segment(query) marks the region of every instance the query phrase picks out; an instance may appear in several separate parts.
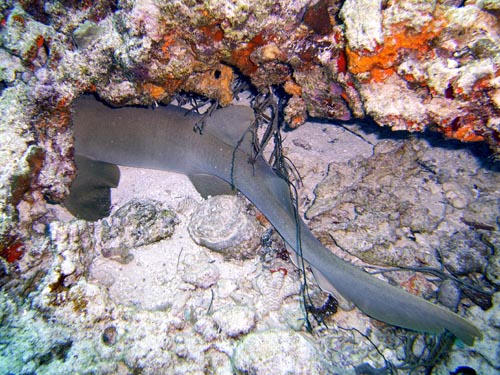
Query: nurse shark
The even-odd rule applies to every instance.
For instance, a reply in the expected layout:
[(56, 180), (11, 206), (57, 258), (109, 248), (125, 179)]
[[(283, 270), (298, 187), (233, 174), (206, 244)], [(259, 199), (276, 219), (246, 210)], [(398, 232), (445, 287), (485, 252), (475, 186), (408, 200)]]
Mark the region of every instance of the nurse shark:
[(116, 165), (173, 171), (187, 175), (203, 196), (228, 193), (235, 189), (244, 195), (262, 212), (288, 245), (310, 265), (321, 287), (332, 294), (339, 294), (369, 316), (389, 324), (421, 332), (438, 333), (448, 330), (465, 343), (471, 346), (481, 334), (477, 327), (453, 312), (413, 295), (372, 276), (363, 270), (337, 257), (314, 236), (307, 226), (295, 213), (290, 196), (288, 183), (260, 156), (254, 157), (252, 135), (247, 131), (254, 118), (253, 111), (247, 106), (231, 106), (217, 110), (206, 119), (203, 132), (194, 132), (193, 128), (202, 119), (201, 115), (173, 106), (163, 106), (153, 109), (134, 107), (112, 108), (90, 97), (81, 97), (74, 102), (73, 126), (78, 173), (64, 204), (75, 216), (88, 220), (96, 220), (109, 214), (110, 204), (110, 187), (116, 187), (119, 180), (119, 171)]

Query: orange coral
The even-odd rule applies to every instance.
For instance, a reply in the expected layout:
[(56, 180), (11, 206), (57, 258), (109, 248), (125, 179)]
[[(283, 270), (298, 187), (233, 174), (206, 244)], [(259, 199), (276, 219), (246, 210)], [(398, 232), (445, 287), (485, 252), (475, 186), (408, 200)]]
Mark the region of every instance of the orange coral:
[(258, 222), (263, 226), (269, 226), (270, 224), (266, 217), (259, 211), (257, 210), (255, 214), (255, 217)]
[(345, 53), (342, 51), (340, 51), (339, 55), (336, 61), (337, 65), (337, 72), (339, 73), (343, 73), (347, 72), (347, 61)]
[(255, 36), (250, 42), (244, 44), (244, 46), (233, 51), (231, 55), (231, 62), (242, 71), (242, 73), (246, 75), (250, 75), (256, 71), (258, 67), (255, 63), (251, 61), (250, 56), (255, 49), (259, 47), (265, 45), (266, 41), (261, 32)]
[(22, 16), (18, 14), (14, 14), (12, 17), (12, 19), (13, 21), (21, 26), (25, 26), (26, 22), (25, 18)]
[[(55, 108), (60, 111), (61, 111), (67, 115), (68, 117), (69, 115), (68, 109), (73, 99), (71, 96), (67, 95), (66, 96), (62, 96), (59, 98), (58, 99)], [(69, 117), (67, 120), (69, 121)]]
[(305, 123), (305, 117), (301, 115), (297, 115), (292, 118), (291, 119), (288, 125), (292, 129), (294, 129), (301, 125)]
[(371, 70), (371, 77), (373, 81), (378, 82), (383, 82), (387, 78), (393, 74), (394, 74), (395, 70), (393, 67), (385, 69), (381, 68), (375, 67)]
[(45, 39), (42, 35), (38, 35), (34, 41), (34, 43), (28, 48), (24, 54), (24, 59), (29, 62), (31, 62), (35, 60), (38, 55), (40, 48), (44, 45)]
[(468, 142), (472, 142), (483, 141), (484, 137), (480, 135), (478, 135), (472, 126), (464, 126), (456, 131), (454, 134), (454, 137), (463, 141)]
[[(422, 55), (429, 51), (429, 41), (437, 36), (444, 26), (444, 21), (437, 19), (431, 22), (418, 33), (410, 33), (406, 30), (396, 32), (385, 37), (384, 44), (378, 48), (375, 54), (368, 54), (361, 51), (354, 51), (346, 46), (346, 53), (348, 57), (348, 68), (351, 73), (356, 74), (369, 72), (374, 81), (379, 82), (384, 80), (395, 72), (393, 66), (398, 58), (398, 54), (401, 49), (408, 49), (416, 51), (422, 54)], [(400, 28), (398, 25), (393, 25), (393, 30)]]
[(475, 142), (484, 140), (484, 136), (476, 129), (483, 127), (481, 120), (476, 117), (472, 114), (468, 114), (460, 118), (456, 118), (448, 124), (442, 124), (446, 126), (444, 126), (443, 131), (446, 136), (450, 138), (460, 140), (466, 142)]
[(285, 82), (284, 87), (285, 92), (289, 94), (290, 95), (294, 95), (301, 96), (302, 94), (302, 87), (296, 83), (290, 80), (289, 80)]
[(208, 25), (202, 26), (198, 29), (204, 33), (205, 37), (214, 42), (218, 42), (222, 41), (224, 37), (224, 33), (221, 27), (220, 26), (220, 22), (218, 22)]
[(172, 35), (165, 35), (163, 38), (163, 42), (161, 46), (161, 49), (165, 58), (168, 59), (170, 58), (170, 53), (169, 48), (175, 41), (176, 40), (175, 35), (171, 34)]
[(145, 92), (149, 93), (150, 96), (156, 100), (159, 100), (163, 98), (165, 93), (165, 89), (163, 87), (155, 85), (151, 83), (146, 83), (142, 85)]
[(421, 296), (427, 294), (433, 290), (433, 286), (423, 275), (415, 274), (405, 281), (401, 283), (401, 287), (402, 287), (408, 292), (414, 295)]
[(36, 44), (38, 48), (38, 49), (42, 47), (45, 41), (44, 37), (41, 35), (39, 35), (36, 39)]
[(219, 100), (221, 105), (224, 106), (229, 105), (233, 99), (233, 95), (231, 85), (234, 75), (232, 68), (221, 64), (213, 70), (191, 75), (182, 88), (186, 91), (192, 91), (206, 96), (210, 98), (215, 98)]

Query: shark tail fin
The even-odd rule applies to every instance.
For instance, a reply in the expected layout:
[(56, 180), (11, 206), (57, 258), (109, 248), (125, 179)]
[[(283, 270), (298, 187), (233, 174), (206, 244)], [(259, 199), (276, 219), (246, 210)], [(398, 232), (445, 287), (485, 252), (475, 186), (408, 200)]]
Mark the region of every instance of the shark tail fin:
[(118, 186), (120, 176), (120, 172), (117, 166), (113, 164), (99, 161), (77, 154), (75, 157), (75, 162), (78, 170), (77, 175), (70, 189), (70, 194), (63, 203), (70, 213), (79, 218), (89, 221), (95, 221), (100, 219), (109, 215), (111, 207), (111, 193), (110, 188), (114, 188)]

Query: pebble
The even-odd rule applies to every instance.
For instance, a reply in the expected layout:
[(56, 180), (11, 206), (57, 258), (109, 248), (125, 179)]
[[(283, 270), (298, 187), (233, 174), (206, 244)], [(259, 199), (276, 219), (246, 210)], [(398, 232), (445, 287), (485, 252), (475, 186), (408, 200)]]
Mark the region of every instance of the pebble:
[(97, 242), (103, 256), (115, 258), (122, 263), (129, 263), (132, 259), (129, 249), (154, 243), (169, 237), (174, 233), (175, 226), (178, 222), (177, 216), (173, 211), (162, 208), (162, 203), (156, 200), (150, 199), (133, 199), (121, 207), (108, 218), (101, 221), (96, 225), (98, 241)]
[(438, 301), (443, 305), (449, 308), (450, 310), (457, 311), (458, 305), (460, 301), (461, 296), (461, 292), (456, 282), (452, 280), (448, 279), (443, 281), (439, 288), (438, 293)]
[(218, 268), (215, 264), (209, 262), (209, 258), (199, 257), (197, 258), (193, 257), (189, 257), (183, 262), (186, 266), (181, 276), (182, 280), (199, 288), (205, 289), (217, 283), (220, 277), (220, 272)]
[(236, 337), (242, 334), (245, 334), (254, 328), (256, 320), (256, 315), (254, 310), (246, 306), (231, 306), (222, 308), (214, 312), (213, 317), (216, 324), (223, 333), (230, 337)]
[(457, 209), (465, 209), (472, 199), (472, 195), (469, 189), (465, 186), (459, 184), (455, 182), (445, 182), (442, 186), (446, 197), (452, 206)]
[(235, 196), (220, 195), (208, 199), (200, 205), (192, 215), (188, 228), (190, 234), (195, 242), (212, 250), (223, 254), (226, 258), (241, 259), (252, 258), (255, 254), (255, 249), (260, 245), (260, 229), (255, 219), (248, 214), (242, 200)]
[(484, 272), (487, 263), (486, 258), (490, 254), (490, 249), (473, 234), (459, 232), (450, 237), (447, 233), (445, 238), (441, 239), (440, 253), (443, 263), (453, 274), (460, 275), (465, 275), (476, 272)]
[(201, 335), (202, 335), (207, 342), (210, 342), (214, 340), (218, 337), (218, 331), (214, 321), (211, 318), (203, 317), (196, 322), (194, 326), (194, 330)]

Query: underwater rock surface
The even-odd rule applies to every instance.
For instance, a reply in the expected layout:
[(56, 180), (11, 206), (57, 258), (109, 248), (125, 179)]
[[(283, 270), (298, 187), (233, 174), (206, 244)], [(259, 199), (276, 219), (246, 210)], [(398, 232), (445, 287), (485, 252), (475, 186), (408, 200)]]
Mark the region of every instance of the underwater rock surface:
[[(446, 374), (464, 363), (483, 373), (495, 371), (499, 331), (495, 318), (499, 312), (498, 293), (490, 300), (491, 307), (486, 311), (473, 304), (482, 304), (481, 295), (472, 293), (461, 282), (473, 283), (482, 288), (491, 288), (476, 269), (461, 277), (457, 286), (450, 288), (431, 274), (410, 272), (395, 272), (385, 275), (413, 292), (429, 296), (439, 290), (438, 301), (464, 312), (486, 333), (484, 339), (471, 348), (455, 345), (446, 360), (421, 356), (422, 349), (431, 350), (433, 340), (418, 337), (409, 350), (405, 344), (413, 334), (372, 321), (355, 310), (325, 316), (329, 329), (313, 322), (314, 336), (304, 332), (304, 315), (300, 303), (301, 276), (290, 262), (281, 258), (278, 240), (265, 239), (265, 247), (258, 248), (253, 258), (235, 260), (195, 243), (189, 233), (192, 216), (208, 203), (191, 191), (183, 199), (175, 192), (167, 191), (161, 204), (157, 198), (126, 201), (123, 206), (117, 205), (109, 218), (93, 224), (78, 220), (64, 222), (54, 218), (50, 224), (51, 255), (39, 269), (49, 270), (49, 274), (42, 276), (24, 302), (11, 295), (2, 294), (2, 340), (10, 343), (0, 354), (0, 368), (20, 372), (33, 368), (40, 374), (62, 374), (86, 370), (101, 374), (140, 371), (146, 374), (176, 372), (181, 374), (202, 373), (208, 369), (224, 374), (252, 372), (266, 375), (272, 367), (285, 368), (291, 373), (329, 373), (354, 374), (354, 368), (367, 361), (377, 368), (384, 368), (384, 361), (373, 344), (396, 366), (404, 366), (413, 358), (417, 364), (436, 361), (435, 372)], [(412, 189), (423, 192), (423, 200), (407, 199), (407, 208), (419, 212), (429, 207), (424, 187), (429, 186), (428, 169), (437, 156), (448, 157), (452, 164), (434, 166), (440, 178), (435, 177), (431, 186), (439, 192), (443, 182), (462, 180), (479, 184), (482, 194), (471, 199), (469, 206), (458, 209), (445, 200), (440, 224), (433, 231), (414, 233), (423, 252), (414, 258), (401, 258), (397, 264), (404, 266), (431, 266), (438, 270), (440, 264), (436, 252), (449, 233), (454, 233), (456, 247), (447, 250), (461, 252), (460, 233), (467, 233), (471, 239), (476, 235), (489, 243), (498, 243), (498, 229), (490, 230), (486, 223), (465, 223), (461, 219), (471, 205), (494, 208), (486, 203), (498, 196), (498, 172), (483, 169), (467, 149), (448, 150), (430, 147), (425, 140), (385, 141), (377, 144), (373, 157), (354, 157), (353, 163), (365, 166), (355, 170), (374, 179), (378, 169), (388, 195), (393, 190), (398, 192), (412, 180)], [(158, 241), (154, 233), (145, 241), (129, 248), (131, 257), (127, 263), (119, 257), (106, 257), (96, 244), (103, 243), (100, 228), (123, 218), (119, 236), (125, 244), (133, 244), (138, 228), (166, 228), (169, 235)], [(376, 209), (387, 224), (371, 228), (372, 234), (392, 226), (408, 236), (408, 230), (401, 227), (399, 216), (389, 217), (382, 209), (392, 210), (392, 203), (375, 195), (375, 202), (364, 202), (365, 210)], [(317, 150), (304, 150), (292, 136), (285, 145), (293, 154), (302, 149), (304, 181), (311, 181), (318, 164)], [(309, 124), (299, 130), (310, 134), (309, 141), (326, 134), (346, 142), (358, 142), (358, 137), (344, 130), (325, 128), (324, 124)], [(315, 191), (322, 189), (335, 170), (337, 176), (346, 171), (343, 163), (322, 164), (325, 177)], [(308, 275), (310, 295), (318, 309), (325, 301), (325, 296), (315, 285), (312, 276)], [(328, 208), (310, 220), (317, 233), (329, 230), (334, 239), (338, 232), (315, 218), (328, 215)], [(394, 168), (385, 158), (397, 151), (401, 161), (397, 167), (405, 173), (387, 174), (381, 164)], [(353, 180), (362, 193), (371, 179), (350, 179), (348, 186), (356, 191)], [(390, 251), (378, 249), (380, 260), (393, 259)], [(482, 255), (480, 264), (489, 264), (495, 250)], [(339, 141), (333, 147), (333, 152), (340, 152), (345, 145)], [(41, 311), (55, 323), (49, 324), (39, 317)], [(21, 319), (17, 318), (21, 308), (30, 312)], [(405, 241), (396, 241), (392, 246), (397, 251)], [(470, 169), (483, 177), (469, 178)], [(163, 185), (165, 177), (157, 176), (158, 186)], [(343, 179), (339, 178), (337, 188), (342, 188)], [(21, 354), (25, 352), (31, 353), (28, 359)], [(230, 201), (239, 202), (232, 195)]]
[[(233, 357), (234, 366), (241, 373), (262, 374), (323, 374), (326, 370), (320, 363), (320, 356), (315, 347), (299, 333), (287, 331), (268, 331), (260, 333), (255, 333), (247, 336), (238, 346), (235, 350)], [(296, 348), (300, 348), (299, 352)]]
[(252, 218), (246, 213), (243, 201), (234, 196), (222, 196), (211, 197), (201, 204), (192, 216), (188, 228), (190, 234), (194, 241), (200, 245), (207, 247), (214, 251), (224, 254), (226, 258), (242, 259), (254, 257), (256, 248), (260, 245), (260, 230), (254, 218)]
[[(119, 374), (276, 372), (259, 342), (272, 343), (291, 373), (351, 373), (364, 361), (379, 369), (386, 365), (380, 353), (394, 365), (436, 363), (434, 372), (446, 375), (465, 363), (480, 373), (499, 372), (500, 202), (498, 169), (483, 155), (443, 139), (427, 144), (428, 133), (419, 139), (379, 142), (378, 137), (392, 137), (365, 124), (366, 133), (351, 122), (343, 128), (322, 124), (300, 126), (310, 117), (332, 120), (370, 119), (393, 130), (437, 130), (447, 137), (468, 142), (485, 141), (497, 157), (500, 149), (499, 11), (498, 1), (339, 1), (335, 0), (225, 1), (156, 0), (92, 1), (5, 1), (0, 3), (0, 373), (27, 374)], [(374, 321), (356, 311), (324, 314), (329, 329), (312, 320), (313, 335), (307, 334), (300, 294), (303, 278), (288, 259), (282, 243), (273, 234), (259, 240), (266, 221), (245, 211), (245, 224), (238, 233), (246, 239), (235, 248), (233, 242), (220, 254), (193, 242), (187, 228), (194, 212), (208, 204), (187, 191), (171, 192), (178, 186), (159, 179), (161, 199), (137, 200), (129, 193), (108, 218), (94, 224), (65, 218), (54, 204), (63, 201), (76, 174), (71, 126), (71, 103), (81, 93), (93, 93), (112, 105), (169, 103), (180, 92), (203, 95), (226, 106), (235, 100), (234, 88), (246, 78), (257, 92), (273, 91), (282, 97), (285, 122), (296, 131), (287, 133), (283, 148), (302, 174), (301, 206), (317, 235), (338, 254), (361, 265), (404, 266), (414, 270), (385, 272), (383, 276), (413, 292), (455, 308), (480, 326), (486, 337), (470, 349), (455, 343), (448, 356), (433, 358), (417, 357), (432, 339), (418, 337), (411, 349), (412, 334)], [(312, 303), (320, 309), (327, 299), (307, 274)], [(228, 228), (242, 223), (229, 211)], [(142, 177), (136, 177), (144, 190), (154, 190)], [(420, 267), (431, 269), (431, 273), (413, 272)]]
[[(427, 160), (428, 147), (424, 142), (413, 140), (409, 142), (384, 141), (377, 144), (372, 157), (354, 159), (345, 164), (331, 163), (326, 177), (316, 187), (314, 200), (306, 213), (312, 228), (321, 227), (317, 235), (332, 246), (343, 249), (369, 263), (396, 266), (403, 264), (436, 266), (436, 256), (441, 257), (444, 264), (453, 274), (461, 275), (473, 272), (484, 272), (487, 257), (494, 254), (487, 240), (480, 240), (481, 236), (496, 237), (498, 210), (497, 187), (500, 183), (497, 173), (489, 174), (486, 180), (483, 170), (472, 160), (465, 160), (455, 167), (462, 172), (455, 171), (445, 165), (437, 166), (433, 160)], [(435, 237), (431, 243), (422, 242), (423, 236)], [(429, 247), (439, 248), (440, 254), (433, 254)], [(472, 220), (471, 210), (482, 213)], [(453, 231), (454, 235), (450, 236), (450, 223), (455, 223)], [(456, 151), (457, 160), (461, 160), (461, 151)], [(484, 233), (475, 229), (487, 229)]]
[(131, 199), (128, 203), (121, 207), (108, 218), (102, 220), (96, 229), (96, 236), (98, 240), (97, 247), (104, 257), (115, 257), (124, 262), (130, 261), (129, 249), (138, 247), (157, 242), (169, 237), (173, 234), (175, 225), (177, 221), (175, 213), (170, 210), (160, 208), (161, 202), (150, 200)]

